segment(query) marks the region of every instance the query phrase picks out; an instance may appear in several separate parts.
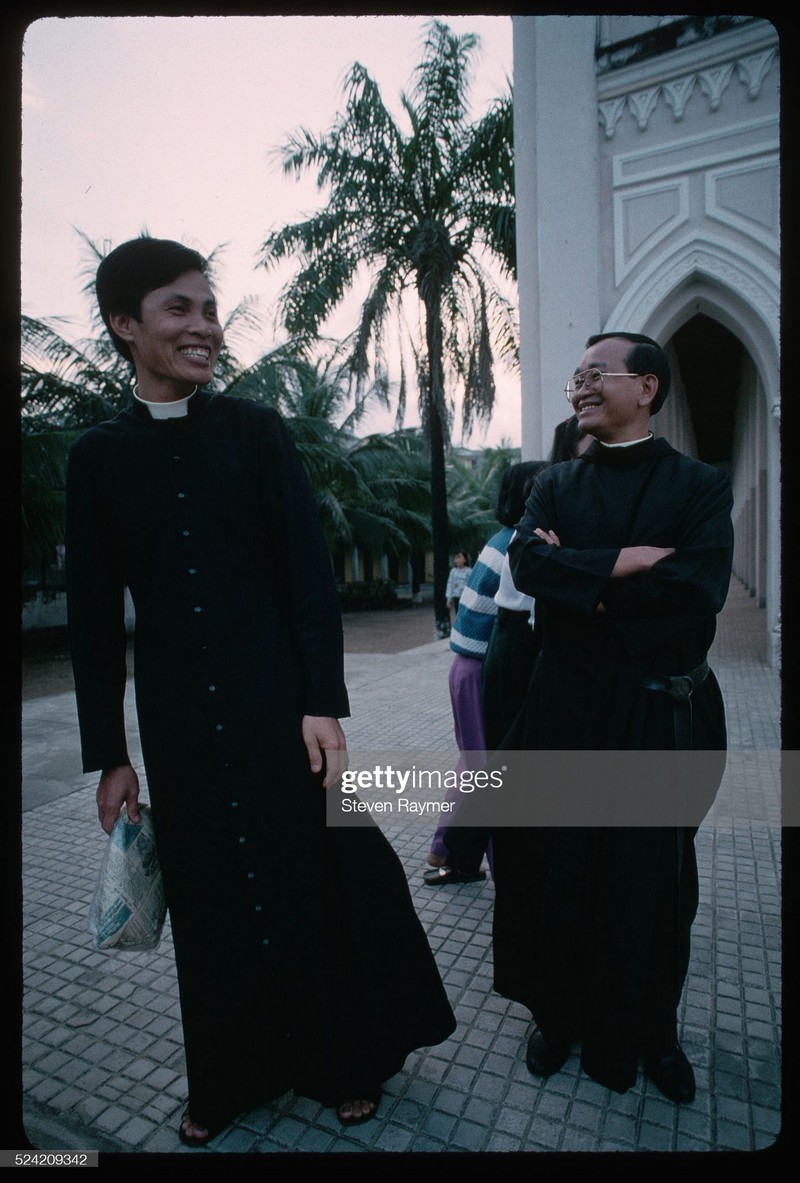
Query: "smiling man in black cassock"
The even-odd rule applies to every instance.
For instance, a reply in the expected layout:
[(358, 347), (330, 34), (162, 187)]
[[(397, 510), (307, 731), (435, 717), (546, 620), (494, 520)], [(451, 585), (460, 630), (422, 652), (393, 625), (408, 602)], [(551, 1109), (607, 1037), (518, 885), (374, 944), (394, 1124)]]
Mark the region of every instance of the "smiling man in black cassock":
[[(726, 473), (683, 455), (649, 431), (649, 417), (659, 409), (670, 388), (669, 362), (656, 342), (637, 334), (609, 333), (592, 337), (565, 391), (583, 429), (595, 440), (580, 459), (551, 467), (539, 477), (509, 551), (515, 586), (534, 598), (544, 640), (526, 704), (524, 746), (529, 749), (593, 752), (647, 751), (638, 767), (655, 769), (666, 750), (722, 752), (712, 763), (712, 784), (691, 784), (688, 790), (707, 801), (719, 784), (726, 743), (724, 707), (707, 655), (728, 589), (732, 556), (731, 491)], [(498, 830), (495, 837), (496, 889), (494, 944), (496, 990), (528, 1006), (537, 1024), (526, 1047), (529, 1071), (545, 1077), (561, 1069), (579, 1039), (582, 1068), (599, 1083), (622, 1093), (635, 1083), (640, 1056), (647, 1076), (674, 1103), (694, 1100), (694, 1072), (678, 1041), (677, 1010), (688, 966), (690, 929), (698, 902), (693, 824), (583, 826), (579, 815), (573, 825)]]
[(326, 827), (325, 798), (346, 766), (345, 738), (338, 720), (350, 713), (343, 672), (342, 626), (332, 569), (311, 485), (281, 417), (268, 405), (208, 390), (224, 339), (205, 259), (182, 244), (143, 236), (114, 248), (99, 264), (96, 283), (99, 308), (117, 349), (135, 367), (136, 383), (129, 405), (113, 419), (87, 430), (72, 447), (67, 480), (67, 572), (70, 629), (84, 772), (101, 771), (97, 799), (99, 821), (109, 833), (123, 805), (134, 823), (139, 817), (139, 778), (129, 759), (125, 725), (126, 641), (123, 592), (128, 587), (135, 607), (135, 695), (144, 767), (170, 916), (180, 995), (189, 1095), (177, 1134), (187, 1146), (202, 1148), (237, 1115), (291, 1090), (335, 1108), (342, 1126), (358, 1125), (377, 1116), (382, 1082), (399, 1071), (410, 1050), (443, 1041), (456, 1024), (398, 859), (378, 828)]

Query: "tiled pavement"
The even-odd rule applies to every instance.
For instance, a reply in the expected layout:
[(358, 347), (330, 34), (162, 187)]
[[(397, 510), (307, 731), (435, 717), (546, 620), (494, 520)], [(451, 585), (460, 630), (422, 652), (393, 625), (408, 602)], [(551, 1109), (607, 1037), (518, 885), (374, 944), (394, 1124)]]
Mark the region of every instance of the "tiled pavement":
[[(781, 1122), (780, 1033), (781, 956), (779, 863), (781, 834), (776, 825), (742, 819), (738, 809), (721, 809), (717, 823), (705, 822), (697, 837), (701, 900), (682, 1010), (683, 1044), (696, 1070), (698, 1095), (692, 1106), (674, 1107), (642, 1078), (623, 1096), (609, 1092), (582, 1073), (575, 1052), (561, 1072), (542, 1083), (527, 1072), (523, 1044), (530, 1028), (528, 1011), (491, 993), (491, 882), (432, 890), (420, 882), (431, 827), (393, 818), (386, 830), (405, 866), (416, 904), (460, 1023), (446, 1044), (410, 1055), (402, 1072), (387, 1083), (378, 1121), (342, 1131), (331, 1110), (291, 1094), (241, 1117), (211, 1144), (220, 1153), (344, 1152), (755, 1151), (773, 1144)], [(80, 775), (73, 699), (70, 694), (26, 702), (23, 714), (24, 1009), (23, 1048), (24, 1123), (30, 1142), (39, 1148), (187, 1154), (205, 1160), (211, 1152), (182, 1149), (175, 1134), (186, 1093), (176, 983), (168, 924), (160, 948), (149, 953), (108, 955), (90, 949), (85, 919), (104, 840), (94, 813), (94, 778)], [(448, 643), (436, 642), (398, 655), (351, 655), (346, 663), (353, 713), (346, 729), (351, 748), (433, 750), (451, 746), (452, 726), (447, 687)], [(732, 586), (712, 659), (726, 698), (732, 748), (773, 753), (779, 746), (779, 678), (763, 661), (763, 615), (737, 583)]]

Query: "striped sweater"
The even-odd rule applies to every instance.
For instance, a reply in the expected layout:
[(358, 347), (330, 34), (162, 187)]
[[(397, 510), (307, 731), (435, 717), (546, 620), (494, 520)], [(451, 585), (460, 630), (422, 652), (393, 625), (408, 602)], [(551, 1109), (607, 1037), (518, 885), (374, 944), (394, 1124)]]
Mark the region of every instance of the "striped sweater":
[(482, 660), (486, 652), (497, 609), (494, 598), (499, 586), (502, 563), (514, 530), (505, 526), (490, 538), (481, 551), (462, 594), (450, 638), (450, 647), (455, 653)]

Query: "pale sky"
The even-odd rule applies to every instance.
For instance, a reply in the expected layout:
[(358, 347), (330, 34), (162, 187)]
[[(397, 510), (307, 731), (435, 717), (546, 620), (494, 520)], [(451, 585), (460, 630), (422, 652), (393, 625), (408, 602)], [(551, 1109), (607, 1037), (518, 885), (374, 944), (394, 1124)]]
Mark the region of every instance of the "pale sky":
[[(411, 90), (429, 16), (88, 17), (42, 18), (28, 27), (23, 46), (22, 311), (34, 317), (61, 316), (70, 318), (62, 333), (72, 340), (90, 333), (89, 301), (81, 293), (86, 252), (76, 229), (98, 242), (115, 245), (145, 229), (154, 236), (179, 239), (206, 253), (226, 242), (216, 287), (223, 317), (246, 296), (259, 296), (263, 315), (263, 335), (252, 342), (250, 362), (277, 342), (271, 319), (280, 279), (254, 267), (257, 250), (269, 231), (311, 213), (321, 200), (310, 176), (298, 181), (283, 176), (272, 150), (301, 125), (318, 134), (328, 129), (343, 102), (342, 82), (353, 61), (360, 61), (379, 84), (384, 102), (402, 122), (399, 93)], [(506, 16), (442, 16), (454, 33), (476, 32), (481, 46), (474, 58), (473, 117), (481, 116), (491, 99), (503, 93), (512, 74), (512, 21)], [(489, 431), (473, 433), (470, 446), (520, 441), (519, 379), (497, 366), (498, 405)], [(362, 430), (391, 430), (391, 417), (373, 416)], [(338, 317), (334, 327), (342, 336), (355, 325), (355, 312)]]

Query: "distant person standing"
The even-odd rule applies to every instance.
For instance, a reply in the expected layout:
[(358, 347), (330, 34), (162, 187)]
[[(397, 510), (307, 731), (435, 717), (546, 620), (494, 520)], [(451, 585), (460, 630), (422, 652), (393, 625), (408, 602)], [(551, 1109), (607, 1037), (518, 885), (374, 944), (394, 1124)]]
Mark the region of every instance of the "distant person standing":
[[(685, 456), (649, 432), (649, 417), (661, 407), (671, 385), (668, 359), (657, 343), (641, 335), (618, 332), (592, 336), (565, 389), (582, 431), (595, 439), (579, 459), (549, 467), (536, 483), (508, 554), (515, 587), (534, 597), (543, 639), (525, 708), (523, 747), (530, 750), (586, 751), (595, 754), (642, 751), (640, 781), (631, 786), (640, 799), (654, 784), (672, 752), (700, 750), (719, 754), (687, 788), (706, 809), (724, 767), (726, 736), (723, 697), (706, 658), (728, 590), (732, 558), (731, 489), (726, 472)], [(547, 1076), (561, 1069), (575, 1041), (581, 1041), (581, 1066), (597, 1082), (622, 1093), (635, 1083), (640, 1056), (646, 1076), (673, 1103), (691, 1102), (695, 1095), (694, 1072), (678, 1040), (677, 1011), (688, 965), (690, 932), (699, 897), (692, 823), (679, 820), (675, 826), (582, 826), (578, 815), (574, 826), (497, 829), (493, 834), (496, 892), (494, 923), (495, 989), (530, 1008), (536, 1025), (527, 1044), (527, 1066), (534, 1075)]]
[(472, 568), (468, 564), (468, 556), (465, 551), (460, 550), (454, 553), (454, 564), (450, 571), (445, 591), (447, 608), (457, 614), (461, 597), (468, 579), (472, 572)]

